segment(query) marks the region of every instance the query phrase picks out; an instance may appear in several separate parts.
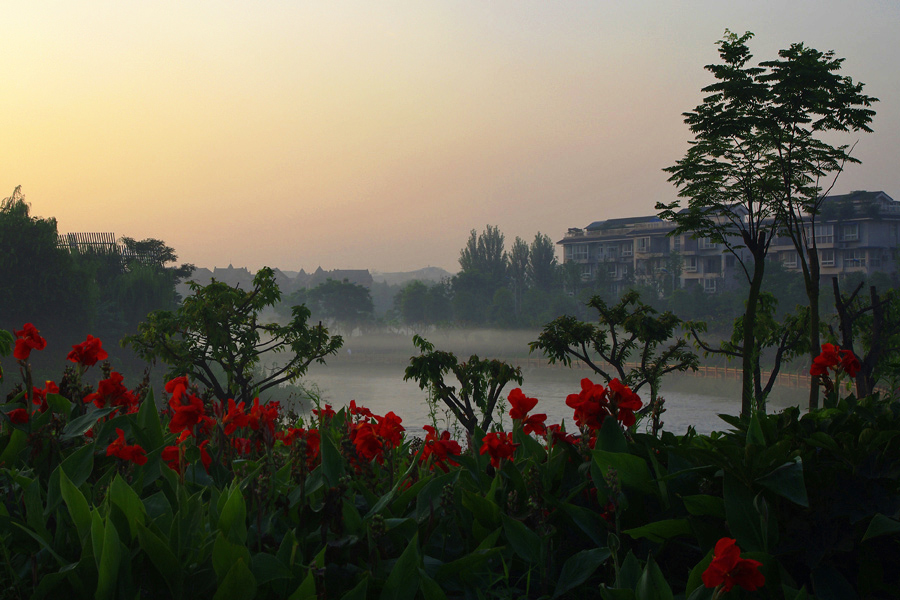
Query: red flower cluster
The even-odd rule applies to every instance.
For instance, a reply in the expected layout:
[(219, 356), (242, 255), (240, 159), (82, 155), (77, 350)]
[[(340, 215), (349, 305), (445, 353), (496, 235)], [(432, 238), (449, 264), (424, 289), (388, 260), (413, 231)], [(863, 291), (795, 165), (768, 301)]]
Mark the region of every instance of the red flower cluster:
[[(173, 470), (181, 474), (184, 463), (185, 451), (184, 443), (190, 435), (188, 430), (184, 430), (174, 445), (165, 446), (161, 454), (162, 460)], [(212, 459), (206, 448), (209, 441), (208, 439), (198, 444), (202, 464), (208, 472)]]
[(492, 432), (484, 436), (482, 440), (483, 444), (480, 450), (480, 454), (489, 454), (491, 458), (491, 465), (498, 469), (503, 459), (511, 459), (514, 455), (516, 448), (521, 444), (516, 444), (512, 442), (512, 433)]
[(385, 451), (399, 446), (402, 441), (402, 433), (406, 429), (401, 425), (402, 419), (391, 411), (384, 416), (374, 415), (363, 407), (355, 407), (355, 400), (353, 403), (358, 415), (362, 415), (362, 419), (348, 425), (350, 438), (356, 449), (358, 455), (368, 461), (377, 460), (379, 464), (383, 462)]
[(59, 394), (59, 387), (52, 381), (45, 381), (45, 386), (42, 390), (33, 386), (32, 397), (32, 403), (39, 406), (39, 411), (43, 413), (49, 408), (46, 399), (47, 394), (51, 393), (54, 394)]
[(123, 377), (120, 373), (113, 371), (108, 379), (100, 380), (97, 391), (87, 395), (84, 398), (84, 403), (93, 402), (97, 408), (114, 407), (120, 407), (125, 408), (125, 413), (135, 413), (138, 409), (138, 398), (122, 384)]
[(318, 429), (288, 428), (287, 430), (276, 432), (275, 437), (279, 440), (286, 446), (291, 446), (296, 442), (302, 440), (305, 444), (305, 451), (306, 465), (309, 470), (314, 469), (319, 460), (321, 441), (320, 435)]
[(574, 418), (577, 425), (581, 428), (586, 428), (592, 431), (599, 429), (607, 416), (613, 416), (628, 428), (636, 422), (634, 411), (641, 408), (642, 403), (638, 396), (627, 386), (623, 384), (617, 379), (613, 379), (606, 388), (598, 384), (594, 384), (588, 377), (581, 380), (582, 391), (578, 394), (572, 394), (567, 397), (566, 404), (575, 410)]
[(754, 591), (765, 584), (765, 578), (759, 570), (761, 563), (757, 561), (740, 557), (740, 549), (736, 544), (736, 540), (729, 538), (722, 538), (717, 543), (714, 550), (713, 559), (709, 566), (702, 575), (702, 581), (706, 587), (711, 588), (722, 586), (725, 592), (730, 591), (736, 584), (748, 591)]
[(131, 445), (125, 445), (124, 433), (122, 429), (116, 428), (118, 436), (113, 442), (108, 445), (107, 450), (107, 456), (115, 456), (121, 459), (133, 462), (138, 465), (144, 465), (147, 461), (145, 450), (137, 444)]
[(842, 349), (838, 346), (828, 343), (822, 344), (822, 352), (814, 360), (810, 370), (810, 375), (817, 376), (827, 375), (829, 368), (846, 372), (850, 377), (855, 378), (858, 372), (861, 368), (860, 362), (850, 350)]
[(512, 407), (509, 412), (510, 417), (516, 421), (521, 421), (524, 433), (528, 434), (535, 433), (541, 436), (545, 436), (547, 431), (545, 424), (547, 414), (537, 414), (529, 416), (528, 412), (534, 408), (538, 401), (536, 398), (527, 398), (520, 388), (514, 388), (507, 397)]
[(67, 359), (85, 367), (89, 367), (95, 365), (98, 361), (108, 359), (108, 353), (103, 349), (101, 340), (89, 334), (83, 343), (71, 346), (74, 349), (67, 354)]
[(431, 459), (430, 466), (432, 469), (436, 466), (446, 472), (449, 470), (448, 466), (457, 466), (458, 464), (451, 457), (461, 455), (462, 451), (459, 443), (451, 439), (450, 432), (446, 431), (439, 435), (434, 427), (426, 425), (422, 428), (427, 432), (421, 457), (420, 462), (427, 463)]
[(22, 408), (17, 408), (8, 412), (7, 415), (10, 419), (13, 424), (23, 424), (28, 422), (30, 417), (28, 412)]
[(26, 323), (21, 331), (15, 331), (16, 340), (13, 354), (15, 358), (22, 361), (27, 361), (32, 350), (43, 350), (46, 346), (47, 342), (44, 338), (40, 336), (39, 330), (31, 323)]

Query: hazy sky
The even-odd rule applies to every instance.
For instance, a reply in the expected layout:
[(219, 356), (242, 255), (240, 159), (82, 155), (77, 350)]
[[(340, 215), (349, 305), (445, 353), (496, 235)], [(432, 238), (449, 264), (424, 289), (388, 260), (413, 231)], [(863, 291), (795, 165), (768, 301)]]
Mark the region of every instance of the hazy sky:
[(718, 61), (715, 44), (726, 28), (757, 33), (750, 46), (757, 60), (775, 59), (777, 50), (799, 41), (846, 58), (843, 73), (865, 83), (865, 92), (879, 98), (873, 134), (861, 134), (855, 155), (864, 162), (844, 173), (835, 191), (882, 190), (900, 200), (900, 35), (900, 1), (881, 1), (503, 1), (475, 0), (217, 2), (114, 1), (89, 3), (40, 1), (4, 3), (0, 52), (5, 85), (0, 98), (0, 198), (21, 184), (35, 215), (58, 218), (60, 232), (110, 231), (119, 236), (164, 239), (186, 261), (202, 266), (275, 266), (285, 269), (368, 268), (381, 271), (409, 270), (431, 265), (457, 271), (459, 252), (471, 229), (497, 224), (510, 243), (518, 235), (530, 241), (538, 230), (560, 240), (567, 228), (606, 218), (652, 214), (656, 202), (674, 199), (675, 190), (661, 170), (683, 156), (690, 135), (680, 116), (701, 102), (700, 88), (712, 81), (702, 66)]

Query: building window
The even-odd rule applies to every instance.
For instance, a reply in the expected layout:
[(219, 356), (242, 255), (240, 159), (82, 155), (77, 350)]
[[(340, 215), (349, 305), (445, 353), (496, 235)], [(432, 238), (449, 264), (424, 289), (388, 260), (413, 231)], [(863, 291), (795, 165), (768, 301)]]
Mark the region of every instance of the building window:
[(835, 267), (835, 254), (833, 249), (823, 249), (820, 253), (820, 265), (823, 267)]
[(678, 236), (673, 236), (672, 240), (672, 248), (673, 252), (680, 252), (682, 247), (682, 243), (681, 236), (677, 235)]
[(636, 249), (638, 253), (648, 253), (650, 250), (650, 237), (642, 237), (636, 239), (636, 244), (637, 248)]
[(698, 246), (700, 250), (712, 250), (717, 248), (718, 244), (714, 243), (710, 238), (700, 238), (698, 242)]
[(841, 235), (841, 241), (857, 241), (859, 238), (859, 226), (856, 222), (852, 224), (847, 224), (842, 226)]
[(796, 251), (789, 251), (782, 253), (782, 259), (783, 265), (787, 268), (797, 268), (798, 256)]
[(864, 267), (866, 263), (865, 251), (856, 249), (857, 250), (849, 250), (844, 253), (844, 267)]
[(566, 247), (567, 260), (587, 260), (589, 256), (589, 246), (586, 244), (579, 244)]
[(685, 257), (684, 266), (684, 272), (697, 272), (698, 268), (698, 261), (696, 256), (689, 256)]
[(581, 280), (590, 280), (592, 276), (592, 264), (581, 264)]
[(817, 245), (826, 244), (834, 244), (834, 226), (830, 224), (820, 224), (816, 226), (815, 241)]
[(706, 278), (703, 280), (704, 284), (704, 292), (709, 293), (714, 293), (716, 290), (716, 278)]
[(621, 250), (621, 255), (624, 256), (632, 256), (633, 252), (633, 246), (631, 242), (622, 245)]
[(609, 277), (615, 279), (617, 275), (617, 268), (615, 263), (613, 263), (608, 265), (608, 270), (607, 272)]

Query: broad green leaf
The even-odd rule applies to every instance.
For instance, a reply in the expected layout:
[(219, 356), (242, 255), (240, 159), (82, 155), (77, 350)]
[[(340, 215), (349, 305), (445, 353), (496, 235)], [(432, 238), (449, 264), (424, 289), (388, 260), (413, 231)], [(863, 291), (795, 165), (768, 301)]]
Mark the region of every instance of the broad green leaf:
[(11, 466), (17, 464), (17, 459), (21, 451), (26, 447), (28, 434), (20, 429), (13, 429), (8, 442), (0, 456), (0, 465)]
[(255, 598), (257, 589), (257, 583), (252, 573), (243, 558), (239, 558), (231, 567), (225, 577), (221, 582), (212, 600), (243, 600)]
[(51, 537), (46, 525), (44, 514), (44, 507), (41, 495), (41, 480), (35, 479), (25, 488), (23, 496), (26, 512), (26, 522), (30, 528), (44, 539), (50, 541)]
[(579, 552), (567, 559), (561, 571), (553, 597), (558, 597), (584, 583), (594, 572), (597, 568), (611, 556), (609, 548), (596, 548)]
[(864, 541), (886, 535), (893, 535), (900, 534), (900, 521), (886, 516), (882, 514), (878, 513), (872, 519), (862, 539)]
[(223, 581), (232, 568), (239, 560), (243, 561), (245, 565), (251, 561), (250, 551), (242, 544), (237, 544), (229, 541), (221, 531), (217, 536), (214, 543), (212, 553), (212, 561), (213, 567), (219, 581)]
[[(633, 455), (621, 453), (614, 453), (601, 450), (593, 450), (593, 462), (604, 478), (610, 468), (614, 469), (623, 487), (633, 489), (654, 496), (658, 495), (658, 487), (654, 485), (650, 471), (644, 459)], [(595, 484), (599, 489), (603, 489), (605, 482), (595, 480)]]
[(136, 527), (138, 540), (141, 548), (147, 555), (152, 563), (164, 580), (172, 593), (173, 597), (180, 597), (183, 577), (181, 564), (172, 551), (169, 545), (142, 524), (138, 523)]
[(102, 547), (102, 552), (99, 559), (97, 592), (94, 597), (99, 600), (115, 597), (116, 586), (119, 576), (119, 568), (121, 557), (126, 554), (123, 550), (118, 533), (111, 519), (107, 519), (104, 528)]
[(705, 495), (691, 495), (682, 498), (685, 508), (689, 514), (696, 516), (711, 516), (725, 520), (726, 515), (725, 510), (725, 503), (723, 499), (717, 496)]
[(504, 534), (510, 545), (515, 552), (526, 561), (535, 564), (540, 562), (541, 556), (541, 540), (539, 536), (520, 521), (513, 519), (505, 514), (501, 514)]
[(632, 589), (610, 588), (607, 587), (602, 583), (599, 589), (601, 600), (635, 600), (635, 594)]
[(380, 597), (383, 600), (403, 600), (414, 597), (419, 585), (419, 568), (420, 558), (418, 546), (418, 534), (415, 534), (394, 565), (386, 581)]
[(691, 529), (686, 519), (669, 519), (654, 522), (637, 528), (635, 528), (624, 531), (634, 539), (646, 538), (653, 542), (661, 543), (678, 536), (691, 534)]
[(616, 583), (617, 588), (635, 589), (642, 574), (643, 570), (639, 561), (631, 551), (629, 551), (620, 567)]
[(450, 473), (430, 478), (417, 496), (416, 513), (416, 517), (417, 521), (421, 522), (431, 516), (440, 503), (445, 487), (452, 484), (458, 476), (459, 471), (451, 471)]
[(104, 408), (102, 409), (93, 410), (82, 416), (70, 421), (63, 431), (60, 439), (65, 440), (81, 436), (95, 425), (99, 419), (108, 415), (113, 412), (116, 408)]
[(146, 514), (144, 506), (140, 498), (128, 484), (117, 474), (110, 486), (108, 496), (111, 502), (120, 508), (122, 512), (128, 520), (128, 524), (132, 538), (137, 537), (137, 524), (141, 525), (145, 524)]
[(493, 502), (477, 494), (467, 490), (463, 490), (462, 495), (462, 505), (469, 510), (478, 521), (485, 527), (489, 529), (493, 529), (500, 526), (500, 511), (498, 506)]
[(794, 460), (784, 464), (762, 477), (758, 478), (756, 482), (777, 494), (801, 506), (808, 508), (808, 500), (803, 471), (802, 460), (798, 455)]
[(321, 435), (320, 450), (324, 475), (330, 486), (336, 486), (344, 472), (344, 463), (339, 451), (334, 442), (329, 435)]
[(316, 591), (315, 581), (312, 569), (310, 569), (304, 580), (301, 584), (287, 600), (317, 600), (318, 597)]
[(692, 597), (698, 588), (704, 588), (702, 580), (702, 574), (708, 567), (712, 561), (713, 555), (713, 549), (711, 548), (703, 559), (690, 571), (686, 588), (685, 593)]
[(149, 451), (161, 448), (164, 444), (164, 431), (161, 423), (152, 388), (147, 393), (136, 416), (136, 421), (137, 427), (133, 428), (134, 435), (141, 443), (144, 448)]
[(750, 419), (746, 437), (746, 444), (751, 445), (766, 446), (766, 441), (764, 433), (760, 423), (758, 414), (754, 412)]
[(641, 600), (673, 600), (673, 593), (659, 567), (651, 555), (648, 559), (643, 572), (636, 588), (636, 597)]
[(366, 595), (368, 582), (368, 578), (363, 578), (355, 587), (343, 595), (340, 600), (366, 600)]
[(81, 540), (84, 540), (91, 530), (91, 513), (90, 508), (86, 499), (82, 493), (72, 482), (63, 470), (59, 469), (60, 492)]
[(605, 419), (597, 436), (595, 444), (595, 449), (613, 453), (620, 453), (627, 454), (629, 449), (627, 441), (616, 419)]
[(293, 572), (276, 557), (270, 554), (263, 552), (253, 555), (251, 562), (251, 571), (256, 579), (258, 585), (263, 585), (271, 581), (278, 579), (289, 579), (293, 577)]
[(724, 495), (726, 514), (729, 529), (740, 547), (747, 551), (767, 551), (768, 546), (766, 532), (763, 526), (762, 518), (754, 503), (754, 495), (743, 484), (727, 472), (724, 479)]
[(599, 516), (597, 512), (592, 510), (567, 503), (563, 503), (558, 505), (572, 520), (597, 546), (601, 547), (606, 544), (607, 536), (607, 530), (604, 519)]
[(446, 600), (446, 595), (441, 587), (432, 578), (428, 576), (424, 569), (419, 569), (420, 587), (424, 597), (430, 600)]
[(246, 541), (247, 534), (246, 519), (246, 508), (244, 499), (239, 486), (234, 485), (223, 506), (219, 516), (218, 527), (229, 539), (242, 544)]
[(59, 394), (48, 393), (46, 396), (47, 403), (51, 410), (62, 415), (67, 419), (72, 411), (73, 403), (61, 395)]

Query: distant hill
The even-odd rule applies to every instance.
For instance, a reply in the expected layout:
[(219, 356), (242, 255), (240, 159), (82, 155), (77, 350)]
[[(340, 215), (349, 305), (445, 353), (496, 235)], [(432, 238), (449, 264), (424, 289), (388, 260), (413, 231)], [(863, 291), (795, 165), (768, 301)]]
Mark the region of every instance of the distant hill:
[(451, 278), (453, 274), (439, 267), (426, 267), (415, 271), (384, 273), (372, 272), (372, 278), (375, 283), (386, 283), (389, 285), (402, 285), (414, 280), (433, 282), (439, 282), (444, 279)]

